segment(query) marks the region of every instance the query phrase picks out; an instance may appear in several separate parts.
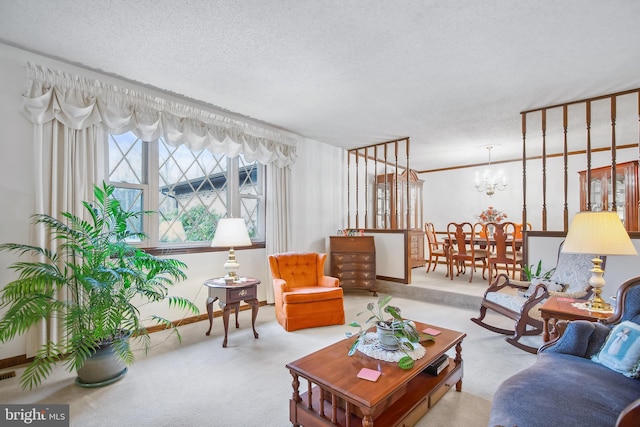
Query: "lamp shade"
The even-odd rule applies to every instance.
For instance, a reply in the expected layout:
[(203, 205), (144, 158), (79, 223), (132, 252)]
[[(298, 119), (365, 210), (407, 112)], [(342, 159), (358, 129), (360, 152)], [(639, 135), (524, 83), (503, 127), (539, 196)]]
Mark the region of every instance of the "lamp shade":
[(226, 218), (219, 220), (214, 237), (211, 244), (212, 247), (233, 247), (248, 246), (252, 245), (244, 220), (241, 218)]
[(599, 255), (637, 255), (637, 252), (617, 213), (615, 212), (602, 211), (600, 212), (581, 212), (576, 214), (572, 221), (562, 249), (563, 252), (572, 253), (579, 253)]

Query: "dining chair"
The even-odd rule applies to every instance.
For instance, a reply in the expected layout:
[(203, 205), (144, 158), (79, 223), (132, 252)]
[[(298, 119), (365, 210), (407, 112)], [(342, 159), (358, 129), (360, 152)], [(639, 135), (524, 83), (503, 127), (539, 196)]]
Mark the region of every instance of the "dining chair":
[[(518, 239), (522, 239), (523, 229), (523, 223), (515, 223), (515, 238)], [(528, 231), (532, 230), (532, 226), (531, 223), (527, 222), (526, 225), (526, 230)]]
[(453, 267), (456, 266), (457, 270), (457, 275), (466, 273), (466, 263), (469, 262), (471, 270), (469, 280), (470, 284), (473, 278), (473, 274), (476, 269), (476, 265), (479, 260), (482, 264), (482, 277), (485, 278), (485, 273), (487, 266), (487, 249), (476, 248), (476, 239), (474, 227), (470, 222), (458, 223), (452, 223), (448, 224), (447, 229), (448, 239), (450, 246), (448, 257), (449, 261), (449, 269), (450, 279), (453, 280)]
[(485, 228), (483, 223), (479, 222), (473, 224), (473, 228), (475, 237), (478, 239), (483, 239), (486, 237), (486, 233)]
[[(424, 225), (424, 229), (427, 239), (427, 243), (429, 255), (427, 262), (426, 268), (426, 272), (434, 271), (438, 263), (439, 257), (444, 257), (446, 262), (448, 263), (446, 254), (445, 250), (445, 246), (444, 242), (438, 241), (437, 236), (434, 225), (430, 222), (426, 222)], [(433, 269), (430, 268), (433, 263)]]
[(516, 225), (512, 222), (491, 222), (484, 224), (485, 232), (485, 236), (489, 236), (488, 229), (493, 228), (492, 237), (486, 237), (486, 244), (490, 249), (487, 254), (487, 261), (490, 281), (497, 276), (498, 268), (498, 264), (504, 264), (506, 269), (507, 275), (509, 275), (509, 266), (511, 266), (511, 277), (515, 280), (515, 273), (518, 265), (522, 267), (522, 256), (517, 246), (516, 231)]

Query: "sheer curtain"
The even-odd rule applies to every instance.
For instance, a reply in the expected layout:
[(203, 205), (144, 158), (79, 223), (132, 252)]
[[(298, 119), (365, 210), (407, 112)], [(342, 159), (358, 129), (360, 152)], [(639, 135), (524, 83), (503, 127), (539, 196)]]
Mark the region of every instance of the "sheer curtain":
[[(93, 200), (93, 184), (102, 181), (105, 177), (104, 158), (103, 154), (106, 140), (106, 135), (101, 128), (94, 126), (80, 130), (70, 128), (54, 119), (45, 123), (34, 125), (35, 183), (36, 189), (35, 212), (44, 213), (56, 217), (61, 211), (72, 212), (83, 218), (82, 200)], [(46, 321), (41, 322), (39, 328), (32, 331), (27, 343), (27, 357), (35, 356), (35, 351), (47, 342), (60, 343), (64, 338), (64, 325), (58, 322), (54, 315)], [(32, 238), (33, 244), (55, 250), (56, 243), (43, 229), (37, 229)], [(67, 291), (62, 288), (57, 296), (61, 299), (69, 299), (63, 294)]]
[[(27, 67), (27, 82), (23, 94), (23, 112), (34, 125), (34, 145), (36, 184), (35, 212), (56, 216), (64, 210), (82, 216), (82, 200), (92, 200), (93, 185), (107, 179), (107, 147), (108, 135), (132, 131), (140, 138), (149, 141), (163, 136), (167, 142), (175, 146), (183, 144), (193, 150), (206, 149), (232, 157), (242, 153), (248, 162), (257, 161), (267, 166), (274, 177), (274, 183), (268, 183), (269, 193), (276, 201), (267, 203), (267, 218), (279, 218), (273, 232), (268, 224), (267, 238), (277, 242), (274, 247), (283, 250), (287, 248), (288, 222), (283, 223), (289, 198), (285, 196), (288, 185), (288, 168), (296, 159), (297, 136), (232, 115), (204, 110), (116, 86), (28, 63)], [(62, 325), (51, 319), (42, 324), (29, 341), (28, 356), (33, 356), (33, 350), (48, 340), (58, 342), (63, 335)], [(53, 243), (43, 230), (37, 230), (32, 239), (33, 244), (52, 248)]]
[[(268, 175), (267, 178), (267, 204), (266, 227), (266, 256), (267, 270), (270, 276), (270, 269), (268, 265), (268, 255), (271, 254), (285, 252), (289, 249), (290, 223), (290, 183), (291, 171), (289, 167), (280, 168), (271, 166), (267, 166)], [(272, 304), (275, 302), (274, 297), (274, 290), (270, 280), (266, 287), (267, 303)]]

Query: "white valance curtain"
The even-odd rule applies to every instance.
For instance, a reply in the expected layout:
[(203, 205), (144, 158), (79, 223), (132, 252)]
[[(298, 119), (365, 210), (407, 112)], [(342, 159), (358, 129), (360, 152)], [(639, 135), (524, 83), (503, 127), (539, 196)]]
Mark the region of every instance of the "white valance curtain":
[(25, 114), (33, 123), (41, 124), (55, 119), (69, 128), (79, 130), (100, 125), (107, 133), (119, 134), (131, 131), (143, 140), (150, 141), (163, 136), (168, 143), (175, 146), (183, 144), (193, 150), (207, 149), (215, 153), (222, 153), (230, 157), (235, 157), (242, 153), (249, 162), (256, 161), (262, 164), (273, 164), (278, 167), (287, 167), (294, 163), (296, 158), (296, 146), (298, 138), (294, 135), (252, 122), (247, 119), (204, 110), (94, 80), (50, 69), (29, 63), (27, 67), (28, 80), (23, 97)]

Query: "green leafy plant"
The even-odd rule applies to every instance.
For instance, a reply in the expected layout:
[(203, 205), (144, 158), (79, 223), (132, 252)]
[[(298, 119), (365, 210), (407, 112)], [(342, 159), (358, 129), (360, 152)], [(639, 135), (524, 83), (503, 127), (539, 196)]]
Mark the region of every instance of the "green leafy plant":
[(524, 265), (523, 270), (524, 277), (526, 281), (531, 281), (535, 277), (547, 280), (551, 278), (551, 277), (555, 271), (555, 268), (552, 269), (543, 273), (542, 270), (542, 262), (540, 259), (534, 272), (534, 265)]
[[(365, 322), (365, 327), (357, 321), (350, 322), (349, 326), (359, 328), (358, 336), (349, 349), (348, 355), (351, 356), (355, 353), (359, 345), (364, 339), (369, 328), (373, 326), (379, 326), (392, 329), (399, 350), (404, 351), (406, 355), (397, 362), (402, 369), (409, 369), (413, 367), (413, 359), (406, 352), (414, 349), (416, 344), (422, 341), (436, 339), (432, 336), (419, 332), (412, 321), (402, 318), (400, 309), (394, 306), (388, 305), (393, 296), (380, 296), (376, 305), (372, 302), (368, 303), (366, 311), (358, 313), (356, 317), (360, 316), (368, 311), (371, 315)], [(347, 338), (354, 335), (350, 332), (346, 332)]]
[(27, 331), (43, 319), (56, 318), (64, 328), (63, 337), (56, 343), (50, 341), (43, 344), (21, 378), (21, 387), (31, 389), (48, 376), (56, 363), (62, 360), (69, 371), (80, 369), (88, 358), (106, 343), (114, 343), (114, 351), (119, 361), (128, 366), (135, 360), (127, 337), (143, 342), (145, 350), (149, 350), (150, 338), (142, 320), (148, 320), (172, 330), (180, 340), (179, 330), (168, 319), (153, 315), (148, 319), (141, 319), (139, 308), (134, 302), (146, 303), (167, 301), (169, 306), (199, 313), (198, 308), (190, 301), (181, 297), (168, 295), (168, 286), (186, 278), (184, 263), (173, 259), (157, 257), (127, 243), (147, 238), (144, 233), (127, 230), (127, 222), (151, 212), (127, 212), (113, 195), (114, 187), (103, 183), (102, 187), (94, 186), (94, 203), (82, 202), (87, 214), (87, 220), (63, 211), (60, 219), (44, 214), (32, 215), (32, 222), (50, 233), (58, 246), (54, 250), (25, 244), (9, 243), (0, 245), (0, 250), (31, 257), (29, 261), (16, 262), (9, 267), (18, 273), (18, 279), (6, 285), (0, 295), (0, 308), (7, 310), (0, 321), (0, 342), (6, 342)]

